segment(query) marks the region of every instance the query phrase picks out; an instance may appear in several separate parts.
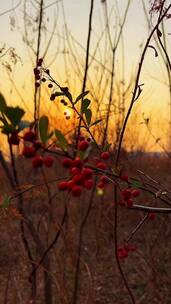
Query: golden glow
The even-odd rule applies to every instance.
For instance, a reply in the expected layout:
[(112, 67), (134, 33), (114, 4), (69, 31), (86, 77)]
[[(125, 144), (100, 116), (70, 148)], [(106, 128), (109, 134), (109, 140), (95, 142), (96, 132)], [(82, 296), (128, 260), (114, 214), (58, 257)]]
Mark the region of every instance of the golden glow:
[(73, 111), (71, 109), (67, 108), (66, 110), (65, 108), (64, 114), (67, 116), (72, 117), (73, 115)]

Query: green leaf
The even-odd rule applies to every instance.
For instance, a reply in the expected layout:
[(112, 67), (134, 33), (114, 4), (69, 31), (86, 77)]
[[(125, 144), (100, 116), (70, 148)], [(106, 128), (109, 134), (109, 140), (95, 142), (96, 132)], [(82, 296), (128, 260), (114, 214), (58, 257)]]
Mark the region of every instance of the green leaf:
[(56, 129), (55, 132), (55, 136), (57, 137), (58, 141), (57, 143), (62, 150), (67, 151), (68, 145), (68, 143), (66, 139), (60, 130)]
[(92, 102), (88, 99), (84, 99), (83, 101), (82, 99), (81, 108), (81, 112), (84, 113), (90, 104)]
[(0, 131), (4, 134), (8, 135), (14, 131), (15, 130), (14, 126), (10, 125), (5, 123), (2, 127), (2, 131)]
[(87, 124), (90, 125), (92, 116), (92, 111), (90, 109), (86, 109), (84, 112), (86, 119)]
[(90, 91), (86, 91), (82, 93), (76, 98), (76, 99), (74, 103), (75, 104), (81, 99), (83, 99), (89, 92)]
[(6, 195), (3, 199), (3, 200), (0, 206), (2, 208), (8, 208), (10, 204), (10, 197)]
[(48, 131), (49, 121), (47, 116), (42, 116), (39, 120), (39, 132), (41, 141), (45, 144), (48, 138)]
[(138, 188), (142, 187), (142, 184), (138, 181), (135, 181), (131, 182), (131, 187), (134, 188)]
[(0, 111), (3, 112), (4, 112), (5, 109), (7, 105), (6, 104), (5, 98), (4, 98), (2, 94), (0, 94)]
[(71, 93), (67, 90), (65, 90), (63, 91), (65, 96), (72, 102), (72, 97)]
[(103, 119), (99, 119), (97, 120), (90, 125), (90, 127), (94, 126), (101, 122), (102, 120)]
[(7, 106), (4, 111), (5, 116), (8, 118), (12, 125), (17, 126), (19, 123), (21, 119), (25, 113), (25, 111), (21, 108), (17, 106), (18, 107), (15, 107)]

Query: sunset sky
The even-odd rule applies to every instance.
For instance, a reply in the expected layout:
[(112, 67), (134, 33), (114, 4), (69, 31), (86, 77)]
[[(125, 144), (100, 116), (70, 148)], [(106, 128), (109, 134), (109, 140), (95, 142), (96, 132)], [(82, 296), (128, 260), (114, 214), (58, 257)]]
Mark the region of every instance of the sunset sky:
[[(84, 67), (85, 53), (80, 46), (86, 48), (88, 21), (90, 6), (90, 0), (63, 0), (63, 6), (61, 1), (45, 0), (44, 5), (45, 9), (43, 18), (46, 29), (46, 34), (42, 36), (40, 55), (43, 55), (46, 48), (46, 44), (51, 34), (55, 20), (57, 23), (53, 40), (45, 59), (47, 66), (51, 63), (50, 67), (55, 75), (64, 85), (69, 76), (74, 94), (80, 94), (81, 82), (76, 76), (68, 56), (68, 77), (66, 74), (64, 64), (66, 64), (63, 51), (67, 51), (67, 45), (63, 37), (65, 28), (64, 24), (66, 21), (68, 30), (77, 41), (74, 45), (76, 55)], [(30, 105), (30, 101), (33, 95), (33, 79), (32, 70), (34, 65), (35, 59), (32, 52), (28, 49), (23, 41), (23, 37), (25, 33), (24, 22), (24, 1), (5, 0), (7, 1), (1, 1), (0, 8), (1, 28), (0, 43), (1, 47), (5, 44), (6, 48), (13, 47), (19, 59), (17, 63), (13, 68), (10, 77), (20, 93), (20, 97), (10, 80), (5, 68), (1, 66), (0, 77), (0, 90), (11, 103), (17, 104), (22, 95), (25, 100), (25, 104)], [(143, 88), (143, 95), (141, 99), (141, 105), (137, 103), (138, 113), (137, 125), (142, 133), (142, 112), (147, 116), (153, 117), (153, 130), (157, 137), (162, 137), (165, 145), (167, 144), (167, 133), (169, 117), (169, 94), (167, 84), (167, 75), (160, 54), (156, 59), (152, 49), (149, 49), (144, 66), (141, 79), (141, 83), (145, 84)], [(135, 76), (136, 71), (142, 49), (148, 35), (147, 20), (146, 20), (141, 0), (132, 0), (130, 6), (123, 33), (125, 80), (129, 82), (131, 75)], [(91, 40), (91, 48), (90, 53), (93, 54), (99, 38), (105, 27), (104, 8), (104, 3), (100, 0), (95, 0), (93, 15), (93, 28)], [(122, 18), (127, 4), (127, 0), (108, 0), (108, 16), (110, 16), (110, 28), (112, 36), (118, 24), (118, 12), (119, 11)], [(36, 31), (31, 34), (32, 27), (36, 18), (36, 6), (32, 5), (30, 1), (25, 1), (28, 3), (26, 10), (29, 17), (33, 18), (30, 25), (27, 24), (29, 31), (30, 42), (33, 37), (33, 48), (35, 44)], [(121, 72), (123, 65), (122, 49), (120, 45), (116, 57), (117, 73)], [(166, 38), (169, 51), (171, 44), (171, 37), (170, 33), (171, 19), (165, 22), (165, 28)], [(96, 79), (95, 64), (89, 71), (93, 81)], [(152, 139), (148, 149), (157, 150), (161, 148), (155, 145)], [(5, 61), (10, 62), (8, 56), (1, 58), (0, 65)], [(149, 0), (144, 0), (148, 14), (149, 8)], [(96, 58), (100, 61), (100, 51), (96, 53)], [(100, 46), (103, 54), (103, 48), (105, 44), (104, 40)], [(116, 2), (118, 2), (118, 10), (116, 10)], [(159, 134), (157, 127), (160, 123)], [(13, 6), (14, 10), (8, 12)], [(155, 45), (153, 40), (150, 44)], [(65, 21), (63, 13), (65, 10)]]

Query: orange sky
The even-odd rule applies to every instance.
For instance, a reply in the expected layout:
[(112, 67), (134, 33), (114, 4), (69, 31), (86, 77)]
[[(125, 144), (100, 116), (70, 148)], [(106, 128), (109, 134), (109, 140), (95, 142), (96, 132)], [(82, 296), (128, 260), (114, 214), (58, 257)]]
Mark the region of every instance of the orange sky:
[[(67, 0), (63, 0), (63, 8), (60, 1), (55, 5), (49, 6), (53, 1), (45, 0), (44, 3), (46, 8), (43, 18), (46, 28), (46, 32), (42, 37), (41, 49), (40, 54), (43, 54), (52, 31), (55, 20), (57, 24), (51, 46), (45, 58), (47, 66), (49, 65), (54, 76), (60, 83), (65, 85), (67, 78), (75, 96), (80, 93), (81, 83), (80, 73), (77, 74), (78, 70), (66, 40), (63, 38), (64, 34), (64, 22), (63, 9), (64, 7), (66, 20), (69, 31), (75, 38), (78, 43), (71, 42), (72, 48), (74, 55), (79, 60), (79, 67), (84, 66), (85, 56), (85, 52), (80, 48), (79, 44), (86, 47), (88, 17), (89, 13), (90, 1), (77, 0), (73, 1)], [(13, 84), (11, 82), (8, 75), (2, 66), (0, 73), (0, 89), (12, 105), (20, 102), (32, 110), (33, 84), (33, 77), (32, 70), (35, 59), (32, 52), (23, 41), (23, 36), (25, 35), (23, 19), (23, 3), (14, 10), (0, 17), (3, 25), (3, 30), (1, 30), (0, 42), (2, 46), (5, 42), (6, 48), (14, 46), (16, 54), (21, 58), (14, 67), (11, 63), (8, 54), (0, 60), (1, 65), (5, 62), (10, 63), (13, 69), (10, 74)], [(153, 50), (149, 49), (142, 72), (141, 83), (145, 83), (141, 99), (135, 108), (136, 118), (136, 127), (138, 127), (143, 141), (145, 132), (142, 123), (142, 112), (146, 117), (150, 116), (152, 120), (152, 130), (156, 137), (162, 137), (164, 144), (167, 145), (167, 132), (169, 116), (169, 98), (168, 89), (166, 85), (167, 75), (160, 56), (155, 59)], [(128, 83), (131, 75), (135, 75), (138, 62), (148, 32), (146, 24), (147, 24), (140, 0), (131, 2), (123, 37), (124, 47), (124, 64), (123, 64), (122, 49), (120, 44), (116, 57), (116, 65), (117, 81), (122, 80), (122, 69), (124, 65), (125, 71), (125, 79)], [(99, 0), (95, 0), (95, 5), (93, 15), (93, 28), (91, 44), (91, 54), (93, 54), (100, 36), (105, 26), (104, 13), (104, 4)], [(36, 19), (36, 9), (27, 1), (28, 5), (27, 7), (28, 21), (27, 26), (30, 42), (34, 48), (34, 39), (36, 39), (37, 32), (32, 32), (35, 19)], [(114, 27), (118, 22), (118, 14), (112, 0), (108, 2), (108, 12), (110, 16), (111, 34), (114, 33)], [(94, 63), (89, 70), (89, 76), (94, 85), (98, 76), (98, 65)], [(14, 6), (19, 2), (6, 0), (7, 1), (1, 1), (0, 14)], [(96, 53), (96, 59), (100, 61), (104, 56), (105, 38), (100, 41), (99, 49)], [(169, 49), (170, 47), (170, 40), (169, 29), (171, 21), (169, 19), (166, 23), (166, 36)], [(121, 17), (127, 4), (126, 0), (118, 0)], [(154, 145), (154, 140), (151, 139), (148, 149), (155, 150), (161, 149), (156, 145)], [(47, 101), (46, 109), (50, 107), (47, 94), (45, 98)], [(95, 93), (99, 90), (96, 83), (95, 88)], [(22, 103), (20, 96), (24, 99), (25, 105)], [(64, 51), (69, 51), (69, 54), (64, 55)], [(87, 88), (91, 90), (90, 82)], [(67, 76), (66, 74), (65, 65), (67, 65)], [(106, 102), (107, 94), (103, 101)], [(110, 61), (107, 65), (110, 69)], [(143, 1), (147, 4), (149, 1)], [(131, 91), (129, 97), (131, 97)]]

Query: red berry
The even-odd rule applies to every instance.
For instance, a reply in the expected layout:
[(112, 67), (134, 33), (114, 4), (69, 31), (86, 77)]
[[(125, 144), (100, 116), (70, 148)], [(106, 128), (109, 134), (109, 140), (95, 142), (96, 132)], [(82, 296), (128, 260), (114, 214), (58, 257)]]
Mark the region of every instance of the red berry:
[(127, 175), (122, 175), (121, 174), (120, 179), (126, 182), (128, 182), (129, 178)]
[(76, 167), (73, 167), (71, 170), (71, 174), (74, 175), (76, 175), (80, 173), (80, 169)]
[(128, 251), (124, 248), (126, 247), (119, 247), (117, 251), (119, 259), (120, 258), (124, 258), (128, 257)]
[(131, 198), (126, 201), (128, 207), (132, 207), (133, 205), (133, 200)]
[(78, 146), (78, 149), (82, 151), (85, 151), (89, 146), (89, 142), (85, 140), (84, 140), (80, 142)]
[(35, 156), (36, 151), (34, 147), (32, 146), (25, 146), (23, 149), (22, 153), (23, 155), (24, 156), (28, 158), (30, 158), (34, 156)]
[(19, 145), (20, 141), (20, 139), (17, 132), (12, 133), (11, 135), (9, 135), (8, 139), (8, 143), (12, 145)]
[(128, 189), (123, 189), (121, 192), (122, 195), (125, 200), (127, 200), (131, 198), (131, 191)]
[(104, 189), (105, 185), (103, 182), (99, 182), (97, 185), (97, 188)]
[(43, 158), (43, 162), (45, 166), (49, 168), (52, 167), (52, 166), (54, 162), (54, 157), (50, 156), (47, 156)]
[(133, 191), (132, 189), (132, 196), (134, 197), (138, 197), (140, 195), (140, 191), (138, 189), (134, 189)]
[(79, 185), (75, 185), (72, 189), (72, 195), (75, 197), (79, 197), (81, 195), (82, 191), (81, 187)]
[(150, 220), (154, 220), (156, 216), (156, 214), (154, 213), (149, 213), (148, 216), (149, 221)]
[(101, 158), (104, 160), (108, 160), (109, 158), (109, 152), (102, 152), (101, 154)]
[(67, 182), (67, 184), (68, 190), (72, 190), (72, 189), (75, 185), (76, 184), (72, 181), (74, 180), (71, 180)]
[(32, 160), (32, 164), (34, 168), (42, 167), (43, 163), (43, 160), (41, 156), (35, 156)]
[(72, 180), (73, 180), (73, 182), (77, 184), (81, 184), (83, 179), (82, 175), (80, 174), (76, 175), (75, 175)]
[(100, 182), (105, 183), (103, 184), (107, 184), (109, 181), (109, 179), (105, 176), (104, 175), (100, 177)]
[(58, 184), (58, 188), (60, 191), (64, 191), (68, 189), (68, 182), (64, 181), (62, 181)]
[(33, 131), (29, 130), (31, 131), (27, 131), (24, 135), (23, 138), (25, 141), (32, 142), (35, 140), (36, 140), (36, 135)]
[(76, 158), (73, 162), (73, 166), (78, 168), (82, 168), (83, 164), (83, 162), (80, 158)]
[(126, 206), (126, 202), (124, 200), (120, 200), (119, 203), (120, 206)]
[(84, 187), (88, 190), (92, 189), (92, 188), (94, 184), (92, 179), (87, 179), (89, 180), (85, 180), (84, 183)]
[(92, 177), (93, 173), (93, 170), (89, 168), (83, 168), (82, 172), (82, 176), (86, 179), (88, 178), (88, 179)]
[(105, 170), (106, 168), (106, 164), (102, 162), (98, 162), (96, 165), (98, 169)]
[(73, 166), (73, 162), (72, 159), (68, 158), (64, 158), (62, 161), (62, 165), (66, 168), (71, 168)]

